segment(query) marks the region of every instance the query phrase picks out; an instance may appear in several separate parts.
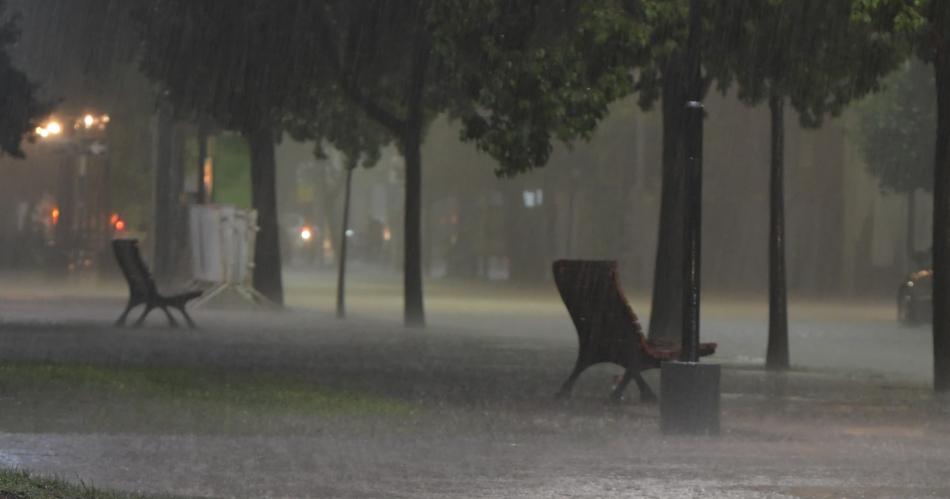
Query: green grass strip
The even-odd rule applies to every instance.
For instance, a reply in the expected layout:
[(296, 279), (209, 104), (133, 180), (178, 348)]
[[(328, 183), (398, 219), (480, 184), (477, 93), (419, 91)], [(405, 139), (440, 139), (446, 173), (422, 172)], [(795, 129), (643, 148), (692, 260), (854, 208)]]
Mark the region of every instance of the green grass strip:
[(101, 490), (82, 484), (76, 485), (54, 479), (34, 476), (24, 471), (0, 469), (0, 499), (130, 499), (169, 498), (172, 496), (149, 496)]
[(109, 366), (74, 364), (37, 363), (27, 362), (0, 365), (0, 394), (18, 394), (50, 392), (78, 397), (89, 397), (112, 400), (148, 400), (179, 406), (218, 406), (222, 408), (314, 414), (345, 414), (407, 415), (414, 411), (410, 404), (372, 394), (329, 388), (304, 378), (268, 373), (233, 370), (155, 366)]

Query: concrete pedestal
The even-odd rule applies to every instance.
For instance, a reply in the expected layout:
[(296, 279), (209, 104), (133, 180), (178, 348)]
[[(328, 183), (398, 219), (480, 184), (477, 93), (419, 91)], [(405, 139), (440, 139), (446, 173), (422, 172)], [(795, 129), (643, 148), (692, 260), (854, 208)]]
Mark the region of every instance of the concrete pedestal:
[(660, 399), (660, 413), (661, 431), (666, 434), (718, 435), (720, 430), (720, 380), (721, 370), (719, 364), (697, 363), (672, 361), (662, 363), (660, 381), (661, 394)]

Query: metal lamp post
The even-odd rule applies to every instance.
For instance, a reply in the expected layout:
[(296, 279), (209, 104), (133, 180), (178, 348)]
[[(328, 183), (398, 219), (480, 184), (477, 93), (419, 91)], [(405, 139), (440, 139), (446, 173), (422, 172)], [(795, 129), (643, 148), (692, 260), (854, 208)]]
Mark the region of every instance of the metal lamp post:
[(685, 103), (684, 133), (687, 159), (685, 167), (685, 215), (683, 237), (684, 250), (683, 323), (681, 357), (678, 361), (663, 363), (661, 367), (661, 397), (660, 401), (661, 429), (664, 433), (718, 434), (720, 429), (720, 366), (716, 364), (700, 364), (699, 359), (702, 198), (703, 106), (700, 100), (702, 91), (701, 74), (701, 0), (690, 0), (690, 26), (687, 53), (689, 65), (689, 93), (691, 100)]

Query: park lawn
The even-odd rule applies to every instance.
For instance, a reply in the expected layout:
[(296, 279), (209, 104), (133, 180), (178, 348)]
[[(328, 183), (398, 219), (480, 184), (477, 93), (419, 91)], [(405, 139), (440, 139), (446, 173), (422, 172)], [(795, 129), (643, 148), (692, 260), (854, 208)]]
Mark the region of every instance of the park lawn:
[(82, 484), (76, 485), (54, 479), (34, 476), (24, 471), (0, 469), (0, 499), (139, 499), (162, 498), (171, 499), (171, 496), (147, 496), (143, 495), (101, 490)]
[(49, 432), (67, 431), (117, 432), (265, 433), (306, 430), (308, 426), (316, 428), (331, 420), (357, 420), (361, 418), (410, 418), (418, 409), (409, 403), (368, 393), (330, 388), (300, 376), (248, 370), (189, 367), (145, 366), (116, 366), (31, 362), (17, 362), (0, 365), (0, 394), (5, 410), (0, 412), (0, 431)]

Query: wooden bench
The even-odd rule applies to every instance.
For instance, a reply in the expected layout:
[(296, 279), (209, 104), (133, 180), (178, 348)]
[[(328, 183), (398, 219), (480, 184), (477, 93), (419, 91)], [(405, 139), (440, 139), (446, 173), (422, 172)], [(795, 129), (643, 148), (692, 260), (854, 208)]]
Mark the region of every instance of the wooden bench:
[[(656, 401), (656, 396), (639, 372), (658, 367), (662, 361), (678, 359), (680, 351), (678, 345), (653, 343), (647, 340), (637, 317), (631, 308), (620, 286), (617, 271), (617, 261), (559, 260), (553, 264), (554, 277), (558, 290), (575, 326), (579, 340), (579, 354), (573, 371), (558, 392), (559, 397), (569, 396), (576, 380), (585, 369), (595, 364), (606, 362), (616, 363), (625, 369), (624, 375), (613, 391), (611, 398), (615, 402), (621, 400), (624, 390), (631, 380), (635, 381), (639, 389), (641, 401)], [(699, 347), (701, 357), (713, 354), (716, 348), (716, 343), (702, 343)]]
[(169, 307), (178, 309), (190, 327), (195, 328), (195, 324), (185, 309), (187, 302), (201, 295), (200, 291), (187, 292), (170, 296), (164, 296), (159, 293), (153, 278), (143, 260), (138, 247), (138, 241), (134, 239), (117, 239), (112, 242), (113, 251), (119, 266), (127, 282), (129, 289), (129, 300), (127, 306), (115, 323), (116, 326), (123, 326), (130, 311), (135, 307), (141, 304), (145, 304), (145, 309), (134, 325), (141, 326), (150, 312), (156, 308), (161, 309), (166, 315), (171, 326), (177, 327), (178, 323), (169, 311)]

